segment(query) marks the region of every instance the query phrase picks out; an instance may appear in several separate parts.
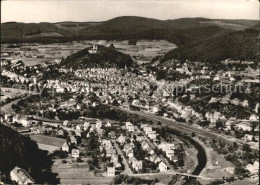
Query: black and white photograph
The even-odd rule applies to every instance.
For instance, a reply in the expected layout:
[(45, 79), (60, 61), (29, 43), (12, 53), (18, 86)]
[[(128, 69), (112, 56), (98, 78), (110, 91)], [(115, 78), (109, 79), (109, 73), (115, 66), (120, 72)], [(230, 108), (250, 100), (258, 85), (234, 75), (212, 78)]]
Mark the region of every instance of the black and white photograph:
[(259, 100), (260, 96), (259, 45), (260, 28), (259, 13), (259, 0), (1, 0), (1, 33), (0, 122), (0, 184), (22, 184), (133, 185), (259, 185)]

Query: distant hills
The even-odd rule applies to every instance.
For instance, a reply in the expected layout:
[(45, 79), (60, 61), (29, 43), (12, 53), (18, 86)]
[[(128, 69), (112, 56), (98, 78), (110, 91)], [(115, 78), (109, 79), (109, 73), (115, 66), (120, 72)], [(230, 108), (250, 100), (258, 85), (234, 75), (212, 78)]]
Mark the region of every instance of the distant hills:
[(217, 61), (229, 58), (238, 59), (256, 59), (258, 53), (257, 51), (259, 44), (259, 21), (255, 20), (226, 20), (199, 18), (184, 18), (172, 20), (160, 20), (141, 17), (129, 16), (124, 16), (101, 22), (70, 22), (48, 23), (30, 23), (30, 24), (11, 22), (1, 24), (1, 37), (2, 43), (12, 43), (35, 42), (47, 43), (58, 42), (67, 42), (75, 40), (100, 40), (133, 40), (146, 39), (148, 40), (163, 39), (176, 44), (178, 48), (169, 52), (162, 58), (161, 63), (172, 58), (208, 61)]
[(204, 39), (200, 39), (194, 42), (189, 43), (181, 46), (180, 47), (165, 54), (161, 60), (161, 64), (170, 59), (178, 59), (183, 61), (187, 59), (193, 61), (216, 62), (227, 59), (240, 60), (251, 60), (255, 61), (259, 60), (259, 31), (255, 29), (247, 29), (235, 32), (230, 33), (220, 36), (212, 38)]
[(217, 20), (201, 18), (186, 18), (171, 20), (159, 20), (141, 17), (129, 16), (124, 16), (101, 22), (70, 22), (48, 23), (15, 23), (17, 22), (2, 23), (1, 26), (2, 43), (33, 42), (63, 42), (75, 40), (99, 39), (110, 40), (144, 39), (164, 39), (179, 45), (185, 44), (189, 42), (204, 38), (217, 36), (237, 30), (242, 30), (248, 28), (257, 24), (258, 22), (254, 20)]
[(80, 69), (90, 67), (117, 67), (121, 68), (133, 66), (133, 62), (130, 56), (131, 55), (124, 54), (116, 50), (113, 46), (107, 47), (100, 45), (98, 47), (98, 52), (94, 54), (89, 53), (89, 51), (87, 51), (91, 48), (86, 48), (75, 53), (67, 57), (61, 61), (60, 65), (66, 68)]

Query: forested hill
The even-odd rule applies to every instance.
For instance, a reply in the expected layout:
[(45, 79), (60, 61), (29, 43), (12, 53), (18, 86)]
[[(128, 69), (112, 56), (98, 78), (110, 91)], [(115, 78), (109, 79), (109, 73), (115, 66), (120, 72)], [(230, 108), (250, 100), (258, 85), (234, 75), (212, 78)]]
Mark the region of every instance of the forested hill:
[[(37, 184), (44, 183), (57, 183), (56, 178), (53, 174), (48, 172), (50, 169), (52, 162), (47, 155), (47, 151), (43, 151), (38, 148), (37, 144), (28, 137), (20, 135), (19, 133), (10, 128), (0, 124), (0, 170), (4, 175), (8, 176), (11, 170), (16, 166), (18, 166), (26, 170), (33, 178)], [(7, 179), (2, 179), (3, 182), (11, 182)]]
[(122, 16), (124, 17), (119, 17), (103, 22), (71, 22), (49, 23), (18, 23), (14, 22), (4, 23), (1, 24), (1, 35), (2, 43), (34, 42), (65, 42), (75, 40), (91, 40), (95, 39), (114, 40), (143, 39), (147, 39), (151, 40), (156, 39), (164, 39), (179, 45), (177, 46), (200, 39), (222, 35), (234, 31), (247, 29), (259, 23), (255, 20), (218, 20), (202, 18), (184, 18), (172, 20), (160, 20), (141, 17), (129, 16)]
[(227, 59), (240, 60), (250, 60), (257, 61), (259, 58), (259, 30), (253, 29), (250, 28), (242, 31), (238, 31), (230, 33), (225, 35), (207, 39), (201, 39), (197, 41), (186, 44), (176, 49), (172, 50), (165, 54), (161, 60), (161, 64), (170, 59), (178, 59), (183, 61), (187, 59), (193, 61), (216, 62)]
[(86, 48), (75, 53), (69, 56), (62, 60), (60, 65), (66, 68), (80, 69), (84, 68), (93, 67), (116, 67), (120, 68), (129, 67), (133, 65), (133, 62), (130, 56), (131, 55), (124, 54), (118, 51), (112, 45), (109, 47), (107, 47), (100, 45), (98, 47), (98, 52), (94, 54), (90, 54), (88, 50), (91, 48)]

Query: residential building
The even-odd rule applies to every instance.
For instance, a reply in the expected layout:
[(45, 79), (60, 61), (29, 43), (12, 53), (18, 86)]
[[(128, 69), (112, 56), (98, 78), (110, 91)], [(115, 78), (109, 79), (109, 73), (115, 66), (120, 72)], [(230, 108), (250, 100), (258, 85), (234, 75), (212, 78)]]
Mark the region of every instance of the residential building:
[(146, 141), (143, 141), (141, 145), (141, 146), (143, 150), (147, 150), (150, 146), (149, 145)]
[(125, 143), (126, 141), (125, 136), (121, 135), (120, 135), (117, 140), (121, 145)]
[(73, 144), (77, 145), (77, 140), (74, 136), (70, 136), (70, 143)]
[(128, 126), (127, 130), (130, 132), (136, 131), (135, 130), (135, 126), (133, 125), (129, 125), (131, 126)]
[(108, 121), (105, 126), (107, 127), (111, 127), (113, 125)]
[(161, 173), (162, 172), (166, 172), (167, 170), (167, 165), (162, 161), (161, 161), (158, 166)]
[(101, 128), (102, 126), (102, 121), (101, 120), (97, 120), (96, 123), (96, 128), (97, 130)]
[(159, 157), (157, 156), (159, 155), (154, 154), (150, 156), (149, 160), (152, 162), (157, 163), (161, 162), (161, 158)]
[(250, 134), (245, 134), (243, 139), (245, 140), (243, 141), (249, 142), (253, 140), (254, 136)]
[(111, 157), (116, 154), (116, 150), (112, 148), (107, 148), (106, 151), (106, 157)]
[(130, 147), (125, 151), (127, 152), (125, 152), (127, 157), (130, 158), (134, 156), (134, 153), (132, 148)]
[(79, 153), (80, 153), (79, 149), (72, 149), (71, 155), (73, 156), (71, 157), (78, 158), (79, 158)]
[(66, 142), (62, 145), (61, 150), (64, 151), (69, 152), (69, 150), (70, 148), (68, 143)]
[(137, 159), (133, 156), (129, 158), (129, 163), (132, 164), (134, 162), (132, 161), (137, 161)]
[(10, 178), (11, 180), (16, 182), (18, 184), (33, 184), (35, 183), (33, 179), (24, 169), (20, 168), (17, 165), (10, 173)]
[(105, 148), (105, 149), (112, 148), (113, 148), (112, 145), (111, 141), (107, 139), (102, 139), (101, 144), (101, 146)]
[(21, 124), (25, 127), (28, 127), (30, 125), (30, 121), (28, 120), (27, 116), (21, 115), (15, 115), (13, 118), (13, 122), (16, 122)]
[(155, 140), (157, 136), (156, 132), (149, 132), (151, 133), (147, 133), (149, 134), (147, 135), (150, 139)]
[(135, 171), (141, 170), (143, 168), (143, 164), (141, 160), (139, 161), (135, 160), (137, 161), (133, 161), (132, 166)]
[(115, 176), (115, 167), (107, 167), (107, 176)]

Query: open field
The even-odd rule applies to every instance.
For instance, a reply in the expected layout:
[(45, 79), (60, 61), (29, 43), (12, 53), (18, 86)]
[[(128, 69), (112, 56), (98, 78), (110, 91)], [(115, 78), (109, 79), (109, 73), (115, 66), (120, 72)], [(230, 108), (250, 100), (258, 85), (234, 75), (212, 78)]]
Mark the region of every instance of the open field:
[(20, 96), (26, 93), (27, 91), (25, 90), (10, 88), (1, 87), (1, 90), (4, 95), (9, 97), (14, 98), (18, 96)]
[(40, 149), (49, 151), (50, 153), (58, 149), (64, 144), (65, 140), (66, 139), (57, 138), (48, 136), (40, 135), (31, 135), (30, 138), (35, 141), (38, 145), (38, 146)]
[(160, 185), (168, 185), (174, 175), (172, 174), (164, 174), (160, 173), (162, 174), (154, 174), (140, 175), (136, 177), (139, 178), (149, 180), (153, 180), (158, 179), (159, 181), (159, 182), (155, 184)]
[[(136, 44), (137, 45), (128, 45), (128, 40), (123, 40), (125, 41), (93, 41), (89, 43), (93, 43), (100, 44), (107, 46), (108, 46), (111, 44), (113, 44), (117, 50), (118, 50), (123, 53), (128, 54), (133, 58), (133, 56), (143, 56), (147, 59), (149, 60), (158, 55), (162, 55), (171, 50), (172, 49), (176, 48), (177, 46), (174, 44), (164, 40), (155, 40), (151, 41), (145, 40), (138, 40)], [(147, 60), (143, 59), (137, 59), (138, 62), (144, 62)]]
[(39, 149), (49, 151), (47, 152), (52, 153), (56, 150), (59, 150), (61, 148), (57, 146), (55, 146), (42, 144), (38, 143), (38, 145)]
[(230, 169), (234, 169), (234, 165), (230, 162), (226, 160), (223, 156), (213, 151), (213, 149), (209, 146), (207, 146), (198, 139), (196, 139), (203, 147), (206, 152), (207, 158), (207, 164), (205, 168), (203, 170), (200, 175), (203, 176), (211, 178), (231, 177), (235, 175), (229, 170), (233, 171)]
[(93, 172), (89, 170), (88, 163), (87, 165), (86, 159), (82, 158), (83, 162), (81, 163), (70, 163), (62, 164), (60, 159), (58, 159), (54, 160), (54, 163), (52, 168), (52, 172), (54, 173), (58, 173), (58, 178), (60, 179), (60, 183), (63, 184), (111, 184), (111, 183), (114, 179), (114, 177), (107, 177), (101, 176), (99, 177), (95, 176)]
[[(2, 59), (17, 59), (17, 60), (21, 59), (27, 66), (31, 66), (39, 64), (42, 64), (46, 62), (50, 62), (52, 63), (56, 61), (54, 60), (60, 60), (67, 56), (80, 50), (86, 47), (88, 47), (91, 45), (87, 45), (83, 43), (73, 43), (75, 44), (69, 43), (62, 43), (58, 44), (26, 44), (22, 46), (17, 48), (9, 48), (4, 44), (1, 48), (2, 52), (10, 53), (9, 54), (10, 56), (6, 58), (7, 57), (2, 57)], [(18, 53), (20, 54), (14, 54), (14, 52)]]
[[(45, 63), (46, 62), (54, 63), (80, 50), (90, 46), (94, 44), (98, 44), (108, 46), (112, 43), (116, 49), (123, 53), (128, 54), (132, 57), (134, 61), (138, 62), (140, 64), (150, 62), (151, 59), (158, 55), (162, 55), (171, 50), (172, 49), (176, 48), (176, 45), (167, 41), (163, 40), (155, 40), (151, 41), (145, 40), (138, 40), (136, 45), (128, 45), (128, 40), (120, 41), (113, 41), (97, 40), (95, 41), (88, 41), (68, 43), (52, 44), (26, 44), (22, 46), (17, 48), (9, 48), (4, 43), (1, 48), (3, 53), (7, 53), (11, 56), (6, 57), (2, 57), (2, 59), (14, 59), (18, 60), (21, 59), (27, 66), (31, 66)], [(20, 54), (13, 54), (18, 53)]]
[(2, 95), (0, 100), (1, 102), (5, 102), (7, 98), (10, 98), (11, 99), (20, 97), (26, 94), (28, 92), (25, 90), (21, 89), (9, 88), (1, 87), (1, 95)]
[(13, 103), (14, 104), (18, 104), (16, 103), (24, 97), (20, 97), (22, 98), (19, 98), (8, 103), (2, 106), (1, 107), (1, 112), (12, 114), (16, 113), (15, 112), (12, 108)]

